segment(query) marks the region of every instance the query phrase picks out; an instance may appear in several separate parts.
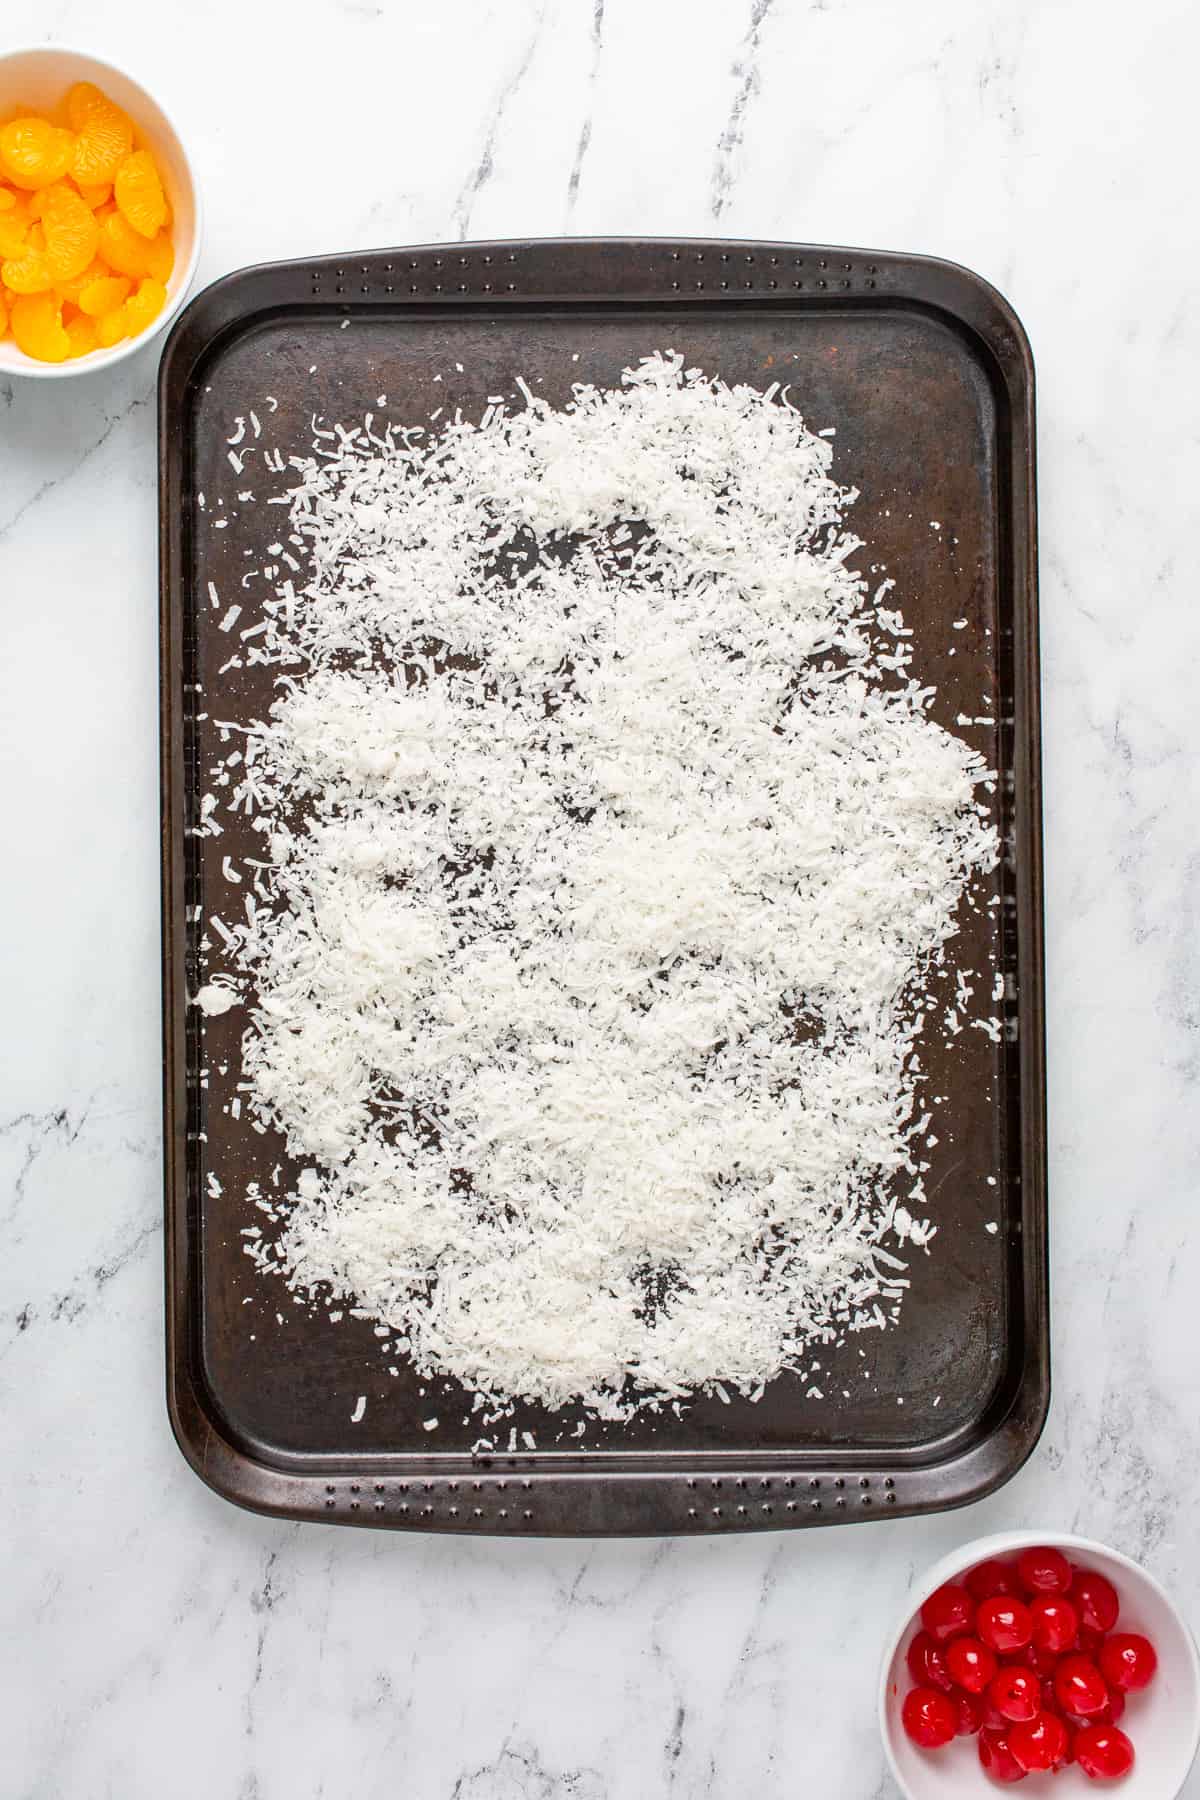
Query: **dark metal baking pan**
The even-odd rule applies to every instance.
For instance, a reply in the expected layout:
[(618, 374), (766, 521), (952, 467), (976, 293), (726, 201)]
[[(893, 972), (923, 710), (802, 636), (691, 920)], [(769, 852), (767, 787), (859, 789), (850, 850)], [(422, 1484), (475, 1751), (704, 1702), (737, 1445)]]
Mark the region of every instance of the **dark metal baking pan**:
[[(184, 312), (167, 342), (160, 373), (161, 618), (167, 1342), (170, 1417), (183, 1452), (208, 1483), (239, 1504), (293, 1518), (458, 1531), (585, 1534), (743, 1530), (895, 1516), (968, 1503), (1011, 1477), (1036, 1443), (1049, 1398), (1033, 388), (1031, 356), (1020, 324), (999, 294), (966, 270), (930, 259), (787, 244), (613, 240), (475, 244), (376, 252), (247, 269), (207, 289)], [(199, 977), (198, 915), (218, 890), (221, 857), (239, 853), (236, 820), (219, 840), (190, 835), (219, 720), (265, 715), (271, 671), (222, 668), (230, 652), (206, 589), (230, 590), (276, 530), (277, 511), (239, 504), (226, 453), (231, 420), (273, 397), (268, 440), (285, 452), (308, 452), (313, 414), (356, 421), (386, 393), (391, 418), (423, 421), (438, 404), (472, 409), (522, 376), (559, 403), (578, 379), (610, 384), (640, 355), (668, 346), (728, 380), (767, 385), (783, 371), (809, 423), (836, 427), (834, 474), (861, 490), (851, 524), (896, 581), (923, 681), (936, 685), (935, 718), (973, 740), (1000, 773), (994, 804), (1005, 851), (995, 879), (1002, 904), (965, 915), (953, 957), (1005, 977), (1003, 1040), (973, 1030), (924, 1052), (943, 1127), (926, 1181), (940, 1231), (931, 1256), (914, 1255), (900, 1323), (828, 1354), (820, 1404), (792, 1377), (775, 1380), (758, 1403), (703, 1398), (685, 1411), (589, 1431), (589, 1449), (570, 1451), (557, 1420), (531, 1407), (512, 1421), (540, 1446), (527, 1454), (473, 1456), (467, 1397), (447, 1383), (436, 1450), (420, 1423), (430, 1404), (412, 1370), (387, 1375), (369, 1323), (301, 1312), (241, 1254), (245, 1183), (282, 1156), (282, 1146), (227, 1110), (240, 1073), (238, 1012), (204, 1020), (186, 1002)], [(364, 1419), (350, 1423), (358, 1394), (369, 1397)]]

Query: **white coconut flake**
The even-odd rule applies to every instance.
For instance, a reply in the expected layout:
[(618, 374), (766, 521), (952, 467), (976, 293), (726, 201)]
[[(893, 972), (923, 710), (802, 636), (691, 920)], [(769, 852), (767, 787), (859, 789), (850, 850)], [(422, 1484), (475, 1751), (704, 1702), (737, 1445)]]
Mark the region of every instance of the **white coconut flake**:
[(240, 997), (237, 988), (218, 979), (206, 984), (199, 989), (193, 998), (193, 1003), (209, 1018), (223, 1015), (239, 1003)]
[(360, 1395), (357, 1399), (356, 1405), (350, 1417), (350, 1422), (355, 1423), (360, 1423), (365, 1414), (367, 1400), (365, 1395)]
[(291, 541), (307, 547), (310, 569), (264, 602), (260, 654), (286, 671), (267, 719), (249, 721), (232, 799), (270, 847), (257, 908), (231, 933), (214, 918), (251, 998), (242, 1058), (250, 1111), (303, 1164), (268, 1260), (295, 1294), (389, 1327), (422, 1377), (454, 1376), (503, 1416), (521, 1398), (615, 1420), (706, 1392), (756, 1397), (776, 1374), (809, 1365), (813, 1348), (894, 1318), (906, 1284), (887, 1242), (927, 1244), (935, 1226), (894, 1204), (897, 1191), (925, 1206), (915, 1135), (931, 1124), (918, 1056), (930, 980), (997, 851), (982, 756), (931, 718), (932, 691), (909, 676), (900, 613), (881, 623), (843, 522), (855, 495), (831, 479), (832, 445), (807, 429), (790, 400), (710, 378), (671, 354), (649, 357), (610, 391), (584, 385), (557, 411), (517, 379), (518, 406), (489, 403), (486, 428), (456, 415), (437, 432), (320, 427), (313, 458), (292, 458)]

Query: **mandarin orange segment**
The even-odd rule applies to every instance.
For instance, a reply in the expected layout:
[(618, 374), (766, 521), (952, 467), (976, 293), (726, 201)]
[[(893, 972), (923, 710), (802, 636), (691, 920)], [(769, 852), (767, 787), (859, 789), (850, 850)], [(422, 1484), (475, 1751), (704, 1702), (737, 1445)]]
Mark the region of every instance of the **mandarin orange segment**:
[(92, 184), (76, 180), (76, 185), (81, 196), (89, 207), (94, 211), (110, 199), (112, 192), (111, 182)]
[(27, 116), (12, 121), (0, 129), (0, 168), (14, 186), (27, 190), (35, 190), (61, 181), (70, 168), (74, 149), (74, 137), (70, 132), (54, 126), (44, 119), (33, 116)]
[(70, 351), (70, 342), (62, 323), (60, 306), (53, 295), (39, 293), (20, 297), (14, 304), (12, 310), (12, 331), (19, 348), (27, 355), (39, 361), (58, 362), (65, 361)]
[(127, 115), (91, 83), (78, 83), (68, 94), (68, 115), (76, 135), (70, 173), (82, 184), (110, 184), (122, 162), (133, 149), (133, 126)]
[(0, 339), (4, 339), (8, 329), (8, 306), (3, 294), (8, 290), (0, 290)]
[(130, 292), (132, 282), (126, 277), (105, 274), (88, 281), (80, 290), (77, 297), (77, 303), (82, 313), (94, 318), (113, 311), (123, 303)]
[(116, 171), (114, 189), (118, 207), (130, 225), (145, 238), (152, 238), (168, 223), (169, 212), (157, 168), (149, 151), (139, 150), (125, 157)]
[(135, 335), (145, 330), (162, 311), (167, 297), (165, 288), (159, 281), (149, 278), (141, 281), (136, 294), (129, 297), (124, 304), (130, 335)]
[(67, 281), (55, 283), (55, 291), (60, 301), (66, 304), (78, 305), (79, 297), (84, 287), (93, 281), (109, 276), (110, 271), (105, 263), (97, 257), (79, 274)]
[(111, 268), (120, 273), (138, 279), (148, 274), (148, 240), (133, 229), (119, 210), (105, 216), (101, 226), (100, 241), (100, 253)]
[(69, 344), (68, 356), (72, 359), (87, 355), (98, 347), (98, 338), (95, 322), (90, 318), (78, 315), (66, 324), (65, 329)]
[(98, 346), (102, 348), (110, 348), (127, 336), (129, 329), (124, 304), (111, 312), (100, 316), (95, 322), (95, 328)]
[(64, 184), (59, 184), (45, 191), (42, 210), (42, 222), (46, 233), (47, 257), (54, 281), (68, 281), (88, 267), (95, 256), (99, 245), (100, 229), (91, 210), (79, 194)]
[(16, 257), (20, 255), (26, 240), (28, 225), (27, 217), (21, 212), (15, 211), (0, 213), (0, 258)]
[(171, 275), (174, 265), (174, 251), (169, 238), (163, 231), (146, 243), (146, 261), (148, 274), (155, 281), (165, 285)]
[(106, 103), (106, 97), (101, 89), (93, 83), (85, 81), (73, 83), (66, 96), (66, 105), (68, 122), (72, 130), (77, 133), (82, 131), (90, 116)]
[(86, 81), (75, 82), (68, 91), (65, 102), (67, 120), (72, 132), (81, 133), (90, 120), (114, 104), (96, 84)]
[[(18, 255), (4, 260), (0, 265), (0, 278), (6, 287), (18, 295), (27, 296), (41, 294), (53, 288), (53, 278), (46, 253), (32, 242), (26, 242)], [(57, 306), (57, 300), (51, 295), (52, 302)]]
[(0, 213), (8, 212), (16, 207), (18, 203), (16, 194), (10, 188), (0, 185)]

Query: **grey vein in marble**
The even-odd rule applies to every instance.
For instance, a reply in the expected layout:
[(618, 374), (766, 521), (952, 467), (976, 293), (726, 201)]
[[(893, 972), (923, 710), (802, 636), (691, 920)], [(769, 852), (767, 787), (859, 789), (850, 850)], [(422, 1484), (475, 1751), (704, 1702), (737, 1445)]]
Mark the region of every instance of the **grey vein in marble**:
[(760, 90), (759, 59), (763, 27), (772, 8), (773, 0), (752, 0), (749, 24), (739, 58), (732, 67), (738, 84), (728, 117), (718, 140), (713, 168), (711, 191), (711, 210), (714, 221), (719, 222), (728, 205), (733, 182), (735, 160), (744, 136), (746, 117), (752, 101)]
[(470, 222), (475, 201), (494, 174), (494, 153), (499, 133), (507, 111), (529, 73), (546, 20), (548, 0), (543, 0), (532, 31), (515, 69), (500, 90), (485, 129), (482, 150), (477, 163), (461, 189), (453, 214), (456, 238), (464, 242), (469, 234)]
[(565, 219), (565, 229), (569, 233), (577, 201), (583, 166), (591, 139), (592, 121), (590, 106), (591, 95), (594, 90), (603, 49), (603, 33), (605, 0), (593, 0), (591, 28), (592, 58), (588, 82), (588, 106), (580, 131), (578, 143), (568, 179)]

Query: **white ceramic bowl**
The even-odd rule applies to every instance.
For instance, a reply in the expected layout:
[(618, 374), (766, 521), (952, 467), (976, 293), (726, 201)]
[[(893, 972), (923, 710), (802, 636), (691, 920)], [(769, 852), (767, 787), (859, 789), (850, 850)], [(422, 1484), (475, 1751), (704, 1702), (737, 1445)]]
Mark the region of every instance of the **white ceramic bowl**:
[[(1125, 1800), (1177, 1800), (1192, 1765), (1200, 1736), (1200, 1659), (1190, 1630), (1166, 1592), (1144, 1569), (1119, 1553), (1091, 1540), (1051, 1533), (1016, 1532), (978, 1539), (945, 1558), (912, 1586), (903, 1617), (885, 1648), (880, 1675), (879, 1722), (889, 1766), (905, 1800), (986, 1800), (1009, 1790), (1029, 1800), (1052, 1793), (1057, 1800), (1106, 1792)], [(1153, 1641), (1159, 1657), (1157, 1677), (1147, 1690), (1131, 1697), (1121, 1724), (1133, 1741), (1137, 1759), (1131, 1775), (1115, 1783), (1094, 1783), (1073, 1766), (1055, 1775), (1031, 1776), (1011, 1789), (996, 1786), (979, 1767), (976, 1738), (959, 1739), (939, 1752), (925, 1752), (913, 1745), (902, 1730), (901, 1711), (904, 1695), (912, 1684), (905, 1663), (908, 1646), (920, 1627), (918, 1610), (933, 1591), (947, 1581), (960, 1580), (972, 1566), (990, 1557), (1010, 1557), (1029, 1546), (1055, 1545), (1075, 1563), (1108, 1576), (1122, 1600), (1118, 1629), (1142, 1632)]]
[(75, 81), (92, 81), (128, 113), (146, 147), (153, 151), (173, 213), (172, 238), (176, 256), (163, 311), (147, 330), (108, 349), (62, 363), (42, 363), (25, 355), (10, 337), (0, 340), (0, 377), (14, 375), (45, 379), (61, 379), (106, 369), (134, 354), (163, 329), (179, 311), (195, 276), (201, 245), (201, 209), (192, 167), (176, 130), (160, 106), (135, 80), (112, 64), (89, 55), (59, 47), (42, 47), (0, 54), (0, 117), (5, 117), (16, 103), (42, 110), (56, 108)]

